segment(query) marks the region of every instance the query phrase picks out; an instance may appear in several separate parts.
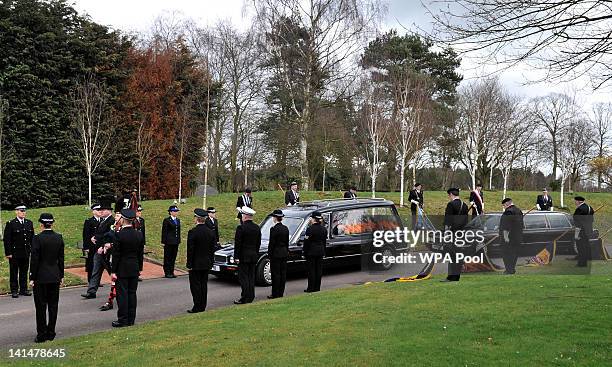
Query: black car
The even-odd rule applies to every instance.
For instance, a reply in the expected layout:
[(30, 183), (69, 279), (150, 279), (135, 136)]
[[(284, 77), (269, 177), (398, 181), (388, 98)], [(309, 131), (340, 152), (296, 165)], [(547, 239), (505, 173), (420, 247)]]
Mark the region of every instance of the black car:
[[(566, 213), (553, 211), (549, 212), (537, 211), (539, 212), (531, 212), (523, 216), (524, 226), (523, 241), (518, 251), (518, 256), (532, 256), (536, 254), (556, 239), (556, 250), (557, 254), (575, 254), (577, 253), (574, 235), (575, 231), (575, 227), (572, 215)], [(477, 217), (467, 224), (465, 229), (482, 230), (485, 239), (484, 243), (487, 244), (486, 250), (489, 257), (501, 257), (502, 253), (501, 242), (500, 237), (495, 238), (499, 233), (499, 225), (502, 212), (494, 212)], [(598, 230), (594, 230), (592, 240), (595, 241), (599, 236)]]
[[(302, 249), (305, 233), (309, 223), (310, 214), (316, 210), (322, 213), (328, 233), (326, 252), (323, 263), (324, 267), (339, 266), (350, 264), (360, 264), (363, 254), (372, 249), (372, 233), (374, 229), (394, 229), (403, 225), (393, 202), (383, 199), (359, 199), (343, 199), (325, 200), (306, 202), (293, 206), (282, 208), (284, 215), (283, 224), (289, 228), (290, 237), (289, 254), (287, 268), (288, 272), (305, 270), (305, 261), (302, 255)], [(269, 232), (273, 222), (272, 217), (268, 216), (261, 223), (262, 242), (257, 267), (256, 278), (258, 285), (271, 285), (270, 263), (267, 254), (267, 247), (269, 239)], [(234, 260), (234, 245), (229, 245), (215, 252), (214, 261), (211, 273), (218, 276), (233, 276), (237, 274), (238, 266)], [(391, 255), (396, 251), (406, 250), (393, 245), (393, 248), (385, 247), (375, 250), (386, 255)], [(385, 268), (390, 268), (393, 264), (385, 264)]]

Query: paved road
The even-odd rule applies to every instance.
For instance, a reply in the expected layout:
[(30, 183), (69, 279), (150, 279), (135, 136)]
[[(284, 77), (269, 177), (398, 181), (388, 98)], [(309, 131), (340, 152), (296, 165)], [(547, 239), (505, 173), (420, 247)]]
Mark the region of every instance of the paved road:
[[(57, 339), (111, 329), (111, 322), (116, 320), (116, 309), (104, 312), (98, 311), (98, 307), (105, 302), (110, 287), (107, 285), (98, 291), (98, 298), (90, 300), (81, 299), (80, 294), (86, 290), (82, 287), (63, 289), (60, 294), (59, 316), (56, 329)], [(152, 320), (164, 319), (183, 313), (192, 306), (192, 301), (187, 276), (181, 276), (174, 279), (151, 279), (139, 283), (138, 296), (137, 324)], [(0, 346), (5, 347), (31, 343), (35, 336), (35, 311), (32, 297), (20, 296), (17, 300), (4, 295), (0, 300)], [(359, 284), (370, 281), (379, 281), (398, 275), (403, 276), (413, 274), (421, 270), (422, 265), (411, 265), (406, 268), (395, 267), (387, 274), (373, 274), (353, 269), (332, 270), (324, 273), (322, 289), (330, 289)], [(208, 285), (208, 309), (231, 306), (240, 293), (240, 286), (236, 281), (218, 279), (211, 275)], [(286, 296), (302, 294), (307, 282), (302, 274), (289, 277), (286, 287)], [(270, 288), (256, 287), (256, 301), (264, 300), (270, 292)]]

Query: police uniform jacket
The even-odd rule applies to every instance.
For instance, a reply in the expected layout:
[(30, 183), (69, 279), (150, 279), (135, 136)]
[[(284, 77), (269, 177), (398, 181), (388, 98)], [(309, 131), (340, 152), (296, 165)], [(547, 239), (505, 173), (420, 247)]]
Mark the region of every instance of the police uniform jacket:
[(419, 206), (422, 207), (424, 202), (423, 191), (417, 192), (418, 191), (414, 189), (409, 192), (409, 195), (408, 200), (411, 201), (411, 211), (416, 213), (417, 209), (417, 205), (412, 202), (412, 200), (419, 202)]
[(537, 197), (536, 204), (540, 206), (540, 210), (546, 211), (550, 210), (550, 209), (553, 205), (552, 197), (548, 194), (545, 201), (545, 199), (544, 195), (538, 195)]
[(259, 258), (259, 251), (261, 244), (261, 231), (258, 225), (249, 220), (236, 227), (235, 238), (234, 256), (242, 263), (256, 263)]
[(270, 258), (288, 258), (289, 235), (289, 231), (286, 226), (279, 222), (270, 228), (270, 232), (268, 248), (268, 253)]
[(354, 199), (358, 196), (356, 194), (349, 192), (351, 191), (346, 191), (344, 194), (344, 198), (347, 199)]
[(219, 234), (218, 221), (216, 218), (214, 221), (209, 217), (208, 216), (205, 220), (205, 225), (210, 229), (213, 231), (215, 238), (215, 244), (219, 243)]
[(325, 252), (327, 236), (327, 232), (326, 227), (319, 223), (315, 223), (307, 228), (303, 248), (303, 253), (305, 257), (321, 257), (325, 256)]
[[(237, 200), (236, 206), (237, 208), (241, 208), (244, 206), (251, 208), (253, 208), (253, 197), (251, 196), (247, 196), (246, 194), (242, 194), (244, 195), (239, 196)], [(241, 213), (239, 212), (238, 211), (237, 218), (241, 219)]]
[(96, 228), (94, 236), (96, 240), (96, 243), (93, 248), (94, 252), (112, 239), (112, 227), (115, 221), (112, 215), (110, 215), (105, 219), (102, 218), (99, 224)]
[(32, 245), (32, 249), (30, 267), (30, 280), (40, 284), (51, 283), (59, 283), (64, 276), (64, 241), (61, 235), (51, 230), (45, 230), (33, 237)]
[(299, 203), (299, 193), (295, 192), (295, 194), (292, 190), (288, 190), (285, 194), (285, 204), (287, 205), (291, 204), (292, 205), (296, 205), (294, 204)]
[(210, 270), (214, 260), (215, 236), (213, 231), (209, 227), (204, 224), (199, 224), (191, 230), (189, 230), (187, 240), (187, 259), (186, 268), (193, 270)]
[(141, 233), (132, 227), (125, 227), (115, 234), (115, 243), (113, 244), (112, 271), (114, 273), (120, 278), (138, 277), (142, 264), (144, 245)]
[(4, 234), (4, 247), (6, 256), (12, 255), (11, 256), (16, 259), (28, 258), (30, 254), (32, 240), (34, 233), (33, 223), (28, 219), (24, 218), (22, 225), (17, 217), (6, 223)]
[(594, 210), (590, 206), (585, 203), (583, 203), (576, 208), (573, 217), (576, 228), (580, 228), (579, 237), (581, 239), (591, 239), (593, 232), (593, 220)]
[(523, 214), (520, 208), (513, 205), (505, 209), (500, 219), (499, 231), (499, 235), (503, 243), (504, 241), (503, 231), (509, 231), (509, 243), (516, 246), (521, 244), (523, 239), (523, 231), (524, 227)]
[(94, 244), (91, 242), (91, 238), (95, 235), (96, 230), (100, 223), (96, 217), (92, 216), (84, 221), (82, 234), (83, 248), (85, 250), (89, 250), (94, 248)]
[(162, 227), (161, 239), (161, 243), (168, 245), (176, 245), (180, 244), (181, 240), (181, 236), (180, 231), (181, 228), (180, 219), (176, 218), (176, 225), (171, 215), (163, 220)]
[(456, 199), (449, 202), (446, 207), (445, 211), (444, 222), (444, 226), (452, 231), (462, 230), (468, 222), (468, 207), (461, 199)]

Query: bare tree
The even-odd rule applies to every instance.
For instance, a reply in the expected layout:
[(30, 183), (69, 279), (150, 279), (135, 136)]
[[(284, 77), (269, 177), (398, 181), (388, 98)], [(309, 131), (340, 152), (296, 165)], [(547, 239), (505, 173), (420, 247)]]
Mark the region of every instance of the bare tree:
[[(612, 129), (612, 103), (598, 103), (593, 106), (591, 120), (591, 125), (593, 126), (595, 134), (594, 135), (593, 140), (596, 145), (596, 158), (604, 158), (610, 147), (610, 141)], [(597, 186), (598, 190), (601, 190), (601, 186), (603, 182), (603, 176), (605, 172), (600, 170), (595, 170), (597, 177)]]
[(446, 41), (465, 51), (483, 51), (486, 58), (496, 64), (503, 63), (510, 66), (523, 61), (527, 61), (546, 72), (544, 80), (570, 80), (585, 74), (590, 76), (594, 89), (607, 85), (612, 78), (612, 35), (609, 30), (612, 17), (612, 8), (608, 0), (583, 0), (579, 1), (557, 0), (540, 1), (526, 0), (509, 1), (503, 0), (433, 0), (430, 12), (437, 26), (432, 34), (436, 39)]
[(508, 180), (512, 169), (520, 162), (520, 158), (534, 141), (532, 134), (533, 129), (528, 118), (525, 117), (525, 110), (519, 106), (519, 102), (515, 99), (509, 107), (509, 118), (505, 120), (503, 132), (500, 132), (502, 136), (502, 148), (499, 153), (498, 160), (498, 166), (502, 174), (503, 180), (503, 197), (506, 197), (508, 185)]
[(502, 88), (497, 79), (486, 79), (479, 82), (474, 82), (460, 91), (458, 107), (459, 115), (456, 125), (456, 134), (455, 139), (459, 142), (456, 153), (460, 161), (466, 168), (471, 178), (471, 187), (474, 188), (476, 184), (477, 172), (488, 172), (500, 146), (500, 132), (504, 122), (508, 117), (507, 109), (510, 97)]
[(106, 157), (105, 153), (111, 142), (112, 138), (112, 125), (111, 116), (104, 85), (97, 81), (92, 76), (88, 76), (77, 83), (72, 95), (72, 103), (73, 107), (72, 116), (72, 126), (75, 132), (76, 138), (76, 143), (82, 156), (88, 179), (88, 204), (91, 205), (92, 199), (92, 177), (98, 168), (104, 161)]
[[(352, 62), (354, 58), (362, 50), (368, 31), (376, 26), (384, 8), (379, 0), (251, 0), (256, 13), (256, 20), (261, 30), (277, 41), (265, 43), (265, 50), (270, 58), (276, 60), (276, 72), (289, 93), (293, 112), (297, 117), (299, 125), (299, 159), (302, 187), (307, 190), (310, 183), (307, 152), (308, 145), (307, 136), (317, 99), (325, 92), (324, 85), (330, 85), (353, 74), (356, 68)], [(280, 44), (293, 49), (303, 63), (302, 74), (299, 78), (293, 78), (292, 65)]]
[(553, 180), (557, 180), (557, 169), (559, 165), (559, 152), (561, 135), (575, 117), (576, 111), (576, 106), (574, 98), (565, 94), (552, 93), (546, 96), (534, 98), (531, 102), (530, 107), (530, 115), (534, 123), (544, 131), (536, 132), (545, 138), (541, 139), (545, 142), (542, 147), (541, 152), (549, 155), (548, 158), (552, 158), (552, 172)]
[(586, 121), (578, 117), (570, 123), (561, 136), (559, 147), (559, 166), (561, 173), (560, 195), (561, 194), (560, 206), (565, 208), (564, 201), (564, 191), (565, 185), (569, 178), (579, 169), (585, 167), (588, 161), (589, 153), (591, 146), (591, 136)]
[[(432, 120), (428, 120), (429, 104), (432, 93), (427, 78), (414, 72), (406, 71), (398, 72), (392, 83), (394, 84), (394, 99), (395, 111), (393, 121), (394, 144), (399, 155), (400, 181), (400, 207), (404, 207), (405, 176), (407, 165), (421, 149), (423, 149), (425, 140), (429, 134)], [(413, 167), (417, 166), (415, 161)]]
[(371, 183), (372, 199), (376, 197), (376, 185), (377, 179), (382, 168), (381, 154), (388, 141), (388, 135), (391, 125), (391, 121), (392, 107), (381, 87), (377, 85), (376, 81), (372, 82), (372, 78), (368, 77), (363, 79), (361, 85), (362, 101), (361, 110), (362, 116), (360, 120), (362, 131), (362, 135), (365, 154), (368, 165), (368, 170), (370, 173)]

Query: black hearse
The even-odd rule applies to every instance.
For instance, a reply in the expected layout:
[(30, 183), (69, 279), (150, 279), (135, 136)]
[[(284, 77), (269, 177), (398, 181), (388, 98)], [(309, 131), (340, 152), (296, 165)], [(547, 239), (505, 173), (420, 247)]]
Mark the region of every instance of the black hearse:
[[(555, 240), (557, 240), (556, 247), (557, 254), (575, 254), (577, 253), (574, 235), (575, 231), (575, 227), (572, 215), (563, 212), (545, 211), (534, 211), (523, 216), (524, 223), (523, 242), (519, 250), (519, 256), (531, 256), (537, 253)], [(488, 244), (486, 249), (487, 253), (490, 257), (501, 257), (502, 251), (500, 237), (495, 238), (499, 233), (499, 225), (502, 212), (493, 212), (473, 219), (466, 227), (466, 229), (481, 229), (484, 233), (485, 243)], [(600, 234), (595, 229), (593, 233), (592, 241), (596, 241)]]
[[(373, 199), (359, 198), (353, 199), (320, 200), (301, 203), (295, 206), (282, 208), (284, 215), (283, 224), (289, 228), (290, 238), (288, 266), (288, 271), (303, 271), (305, 267), (305, 261), (302, 256), (302, 248), (310, 214), (317, 209), (322, 213), (328, 233), (328, 237), (324, 267), (340, 266), (350, 264), (359, 264), (362, 259), (361, 255), (371, 247), (372, 241), (372, 229), (394, 229), (403, 225), (393, 202), (383, 199)], [(260, 257), (257, 265), (256, 280), (258, 285), (271, 285), (270, 263), (267, 254), (267, 249), (270, 228), (273, 224), (272, 217), (268, 216), (261, 223), (262, 242), (260, 250)], [(234, 245), (229, 245), (215, 252), (214, 261), (211, 273), (218, 276), (233, 276), (237, 274), (238, 267), (234, 259)], [(385, 255), (392, 255), (395, 251), (406, 250), (398, 247), (388, 248), (375, 249)], [(384, 265), (389, 268), (391, 264)]]

